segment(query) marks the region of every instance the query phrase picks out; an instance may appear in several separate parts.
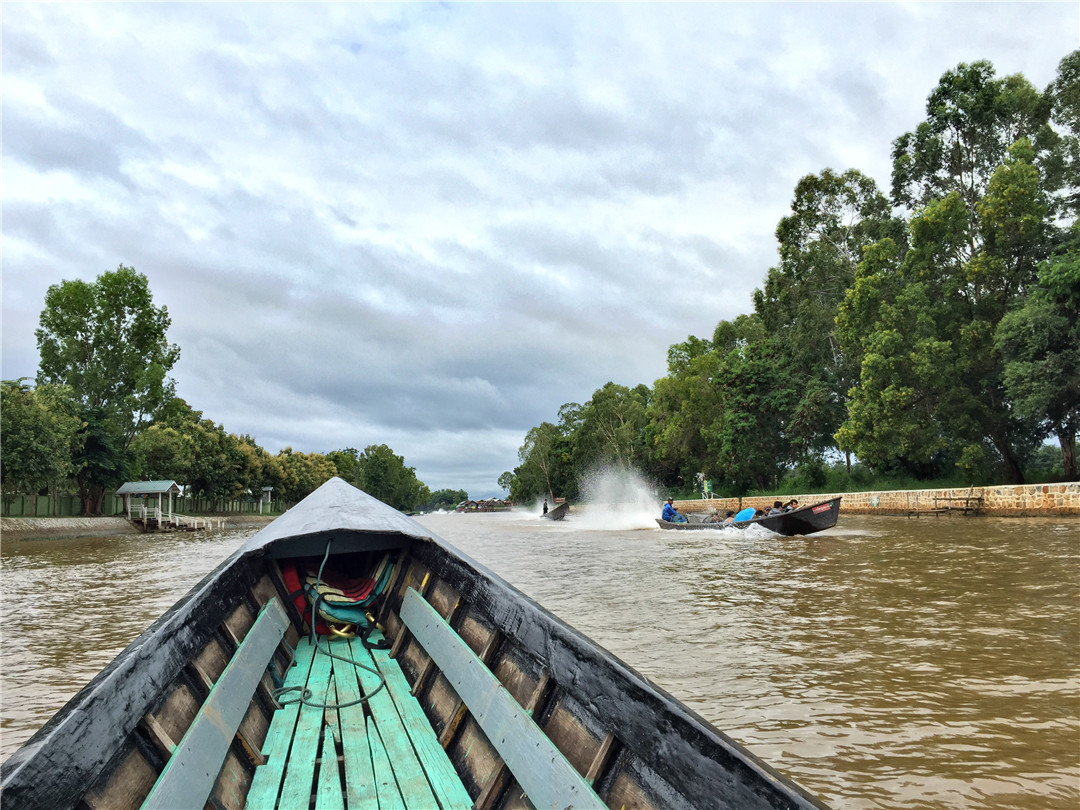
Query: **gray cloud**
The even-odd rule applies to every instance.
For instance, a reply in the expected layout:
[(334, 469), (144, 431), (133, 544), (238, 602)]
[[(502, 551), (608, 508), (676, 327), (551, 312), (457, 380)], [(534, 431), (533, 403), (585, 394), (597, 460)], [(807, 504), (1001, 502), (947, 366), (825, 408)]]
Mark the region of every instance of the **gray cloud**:
[(147, 274), (157, 303), (168, 306), (182, 357), (174, 371), (181, 397), (229, 430), (253, 435), (270, 450), (320, 451), (387, 443), (430, 485), (493, 495), (527, 429), (607, 383), (650, 384), (665, 371), (667, 346), (750, 310), (750, 296), (776, 258), (773, 233), (801, 176), (824, 169), (858, 167), (888, 187), (890, 141), (920, 121), (926, 97), (943, 71), (962, 61), (990, 58), (1002, 74), (1023, 72), (1039, 87), (1052, 80), (1057, 61), (1076, 45), (1078, 9), (1064, 4), (721, 4), (10, 5), (3, 18), (3, 376), (34, 376), (37, 360), (33, 334), (47, 287), (65, 278), (93, 278), (123, 262)]

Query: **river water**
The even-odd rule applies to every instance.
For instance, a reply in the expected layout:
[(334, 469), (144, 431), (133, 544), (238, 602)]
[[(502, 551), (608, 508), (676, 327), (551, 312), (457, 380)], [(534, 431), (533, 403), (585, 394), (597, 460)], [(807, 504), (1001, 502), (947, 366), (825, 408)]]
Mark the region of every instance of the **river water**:
[[(525, 513), (429, 515), (420, 519), (424, 525), (522, 590), (836, 808), (1012, 808), (1075, 810), (1080, 804), (1080, 521), (1056, 519), (842, 517), (835, 529), (806, 538), (780, 538), (761, 529), (664, 533), (646, 516), (587, 510), (556, 523)], [(231, 532), (7, 542), (0, 549), (3, 638), (0, 756), (6, 757), (144, 628), (254, 532)]]

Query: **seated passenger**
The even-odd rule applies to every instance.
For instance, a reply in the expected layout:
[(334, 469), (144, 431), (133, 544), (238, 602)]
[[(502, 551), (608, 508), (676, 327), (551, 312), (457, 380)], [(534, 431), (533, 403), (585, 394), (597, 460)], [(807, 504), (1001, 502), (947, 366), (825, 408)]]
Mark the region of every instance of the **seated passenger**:
[(726, 516), (722, 523), (723, 526), (729, 526), (733, 524), (735, 519), (735, 513), (733, 510), (729, 510), (726, 512)]
[(678, 523), (687, 522), (687, 518), (679, 513), (676, 507), (674, 507), (672, 498), (668, 498), (662, 513), (662, 519), (669, 522)]
[(792, 511), (799, 508), (798, 499), (793, 498), (784, 504), (783, 508), (783, 512), (787, 512)]
[(769, 516), (774, 515), (781, 514), (783, 510), (783, 505), (781, 501), (778, 500), (774, 502), (773, 506), (767, 513)]

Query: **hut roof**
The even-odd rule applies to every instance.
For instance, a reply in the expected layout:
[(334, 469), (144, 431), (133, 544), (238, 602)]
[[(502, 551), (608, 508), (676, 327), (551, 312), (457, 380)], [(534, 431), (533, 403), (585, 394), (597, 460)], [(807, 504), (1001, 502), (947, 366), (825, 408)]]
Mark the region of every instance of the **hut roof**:
[(169, 480), (167, 481), (154, 481), (126, 482), (117, 489), (117, 494), (120, 495), (130, 494), (134, 495), (151, 494), (165, 494), (171, 492), (178, 494), (181, 492), (181, 488), (175, 481)]

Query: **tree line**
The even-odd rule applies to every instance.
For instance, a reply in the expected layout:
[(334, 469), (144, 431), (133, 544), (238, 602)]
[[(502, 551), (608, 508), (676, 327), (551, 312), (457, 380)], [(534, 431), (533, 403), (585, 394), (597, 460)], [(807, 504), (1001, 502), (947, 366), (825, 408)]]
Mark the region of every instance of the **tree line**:
[(252, 436), (232, 434), (175, 395), (175, 382), (167, 376), (180, 355), (180, 348), (166, 339), (171, 320), (166, 306), (155, 307), (146, 276), (122, 265), (90, 282), (64, 281), (49, 288), (36, 333), (40, 359), (35, 385), (24, 379), (0, 382), (0, 484), (5, 500), (16, 495), (54, 496), (78, 491), (83, 515), (101, 514), (106, 493), (131, 480), (175, 480), (192, 494), (220, 505), (240, 498), (261, 496), (264, 487), (272, 487), (274, 499), (291, 505), (336, 475), (402, 511), (450, 506), (468, 498), (464, 491), (440, 490), (433, 494), (408, 465), (385, 444), (306, 454), (287, 448), (271, 455)]
[(999, 77), (989, 62), (966, 63), (946, 72), (927, 98), (925, 119), (893, 141), (890, 197), (857, 169), (809, 174), (795, 186), (791, 210), (777, 225), (779, 260), (753, 295), (753, 312), (718, 324), (710, 338), (690, 337), (668, 349), (667, 376), (634, 389), (608, 382), (584, 404), (563, 404), (556, 420), (530, 428), (518, 453), (520, 465), (499, 479), (517, 501), (553, 494), (576, 496), (587, 473), (601, 467), (638, 471), (661, 487), (679, 489), (708, 480), (724, 495), (773, 490), (783, 482), (804, 492), (823, 485), (830, 468), (885, 478), (1019, 484), (1043, 456), (1047, 439), (1057, 441), (1062, 478), (1077, 480), (1075, 443), (1080, 414), (1080, 50), (1063, 57), (1054, 81), (1041, 92), (1021, 74)]

